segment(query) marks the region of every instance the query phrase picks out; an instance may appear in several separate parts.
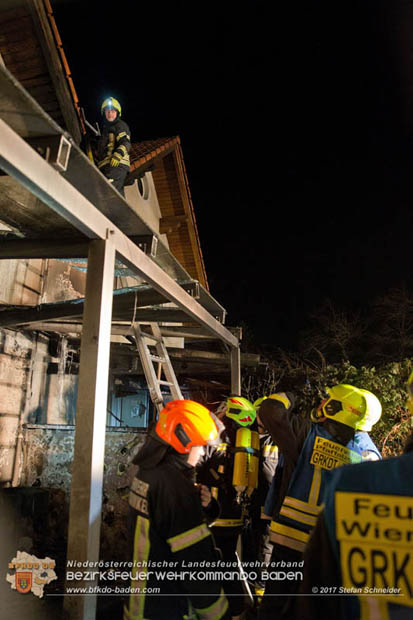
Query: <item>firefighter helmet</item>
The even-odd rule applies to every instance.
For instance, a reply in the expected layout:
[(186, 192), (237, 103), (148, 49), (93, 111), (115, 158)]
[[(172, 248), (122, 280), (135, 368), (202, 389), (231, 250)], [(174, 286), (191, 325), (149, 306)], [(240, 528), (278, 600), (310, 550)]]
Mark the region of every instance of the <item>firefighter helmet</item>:
[(381, 418), (381, 405), (376, 396), (369, 391), (345, 384), (340, 384), (326, 389), (328, 395), (327, 399), (322, 401), (317, 410), (312, 412), (312, 417), (313, 421), (319, 421), (324, 418), (329, 418), (358, 430), (363, 431), (371, 431), (372, 427)]
[(253, 424), (256, 418), (256, 411), (252, 403), (248, 400), (240, 396), (232, 396), (227, 399), (227, 407), (226, 416), (234, 420), (241, 426), (249, 426)]
[(275, 393), (269, 396), (270, 399), (275, 400), (281, 402), (284, 406), (286, 410), (289, 410), (292, 406), (293, 403), (291, 402), (286, 393), (282, 392), (278, 393)]
[(189, 400), (176, 400), (168, 403), (160, 413), (158, 421), (155, 428), (155, 433), (164, 441), (173, 447), (177, 452), (182, 454), (189, 453), (192, 446), (212, 445), (219, 437), (218, 424), (213, 416), (206, 407), (196, 402)]
[(103, 102), (101, 106), (101, 114), (103, 115), (106, 108), (111, 109), (116, 109), (118, 113), (118, 117), (122, 116), (121, 115), (121, 106), (118, 100), (112, 97), (107, 97)]
[(413, 416), (413, 370), (409, 377), (407, 385), (408, 390), (408, 394), (407, 407), (411, 415)]

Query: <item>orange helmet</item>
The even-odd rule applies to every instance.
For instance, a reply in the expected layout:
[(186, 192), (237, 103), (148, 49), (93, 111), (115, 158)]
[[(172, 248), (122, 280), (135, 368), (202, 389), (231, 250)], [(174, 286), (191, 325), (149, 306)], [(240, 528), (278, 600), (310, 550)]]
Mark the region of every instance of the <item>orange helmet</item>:
[(177, 452), (182, 454), (189, 453), (192, 446), (209, 445), (214, 444), (215, 440), (219, 440), (218, 422), (205, 406), (190, 400), (176, 400), (168, 403), (160, 413), (159, 419), (155, 428), (155, 433), (164, 441), (173, 447)]

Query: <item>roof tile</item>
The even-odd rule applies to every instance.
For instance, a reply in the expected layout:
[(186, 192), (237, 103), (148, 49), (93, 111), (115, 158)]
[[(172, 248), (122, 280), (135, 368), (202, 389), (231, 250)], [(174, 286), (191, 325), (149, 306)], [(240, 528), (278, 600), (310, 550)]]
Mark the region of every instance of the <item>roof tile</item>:
[(180, 143), (179, 135), (174, 137), (168, 137), (151, 140), (142, 141), (137, 143), (133, 143), (130, 152), (131, 170), (134, 170), (144, 163), (149, 161), (165, 151)]

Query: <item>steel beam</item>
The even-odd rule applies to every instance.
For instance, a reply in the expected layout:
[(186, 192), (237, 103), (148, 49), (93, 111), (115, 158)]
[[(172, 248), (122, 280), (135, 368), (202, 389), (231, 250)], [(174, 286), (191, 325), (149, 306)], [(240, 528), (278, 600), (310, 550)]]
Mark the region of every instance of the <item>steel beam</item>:
[[(76, 419), (74, 454), (72, 469), (67, 560), (86, 562), (94, 562), (99, 560), (99, 551), (106, 420), (110, 343), (112, 299), (115, 258), (115, 248), (111, 241), (98, 240), (90, 243), (86, 289), (86, 300), (83, 319)], [(70, 610), (70, 620), (89, 620), (95, 617), (96, 609), (96, 596), (65, 597), (65, 608)], [(89, 582), (84, 582), (82, 586), (93, 585)]]
[[(59, 322), (45, 321), (40, 321), (24, 324), (24, 329), (28, 330), (50, 332), (72, 334), (81, 334), (83, 325), (79, 322), (71, 322), (63, 321)], [(183, 338), (193, 340), (216, 340), (213, 336), (204, 332), (203, 328), (191, 327), (177, 327), (170, 326), (166, 327), (161, 327), (162, 336), (169, 337)], [(130, 325), (123, 325), (112, 322), (112, 326), (111, 331), (112, 335), (133, 336), (133, 331)], [(142, 326), (144, 331), (144, 326)]]
[(28, 239), (5, 239), (0, 246), (0, 259), (27, 259), (31, 258), (35, 259), (42, 258), (85, 258), (88, 254), (88, 240), (68, 241), (53, 239), (42, 239), (38, 240)]
[[(179, 360), (184, 361), (216, 364), (229, 366), (230, 353), (221, 353), (208, 351), (189, 349), (177, 349), (172, 347), (168, 347), (168, 355), (175, 360)], [(111, 345), (112, 355), (136, 357), (136, 349), (130, 344), (116, 342)], [(242, 365), (251, 367), (260, 365), (260, 355), (256, 354), (251, 354), (241, 353), (240, 357)], [(144, 332), (147, 336), (151, 335)], [(237, 384), (233, 387), (239, 387)]]
[[(36, 306), (12, 306), (10, 310), (5, 308), (0, 310), (0, 326), (19, 326), (58, 319), (82, 317), (83, 312), (84, 298), (74, 299), (65, 302), (47, 303)], [(168, 299), (148, 285), (140, 285), (140, 286), (123, 289), (119, 289), (114, 292), (113, 307), (113, 316), (115, 320), (131, 320), (137, 308), (160, 305), (168, 303)], [(182, 288), (194, 298), (199, 294), (199, 283), (195, 281), (191, 283), (181, 283)]]
[(38, 198), (68, 221), (90, 239), (105, 239), (109, 236), (121, 261), (135, 272), (160, 293), (173, 302), (197, 323), (201, 324), (211, 333), (232, 347), (238, 347), (238, 340), (206, 310), (192, 298), (169, 276), (141, 250), (87, 199), (46, 162), (14, 131), (0, 118), (0, 167), (17, 180)]

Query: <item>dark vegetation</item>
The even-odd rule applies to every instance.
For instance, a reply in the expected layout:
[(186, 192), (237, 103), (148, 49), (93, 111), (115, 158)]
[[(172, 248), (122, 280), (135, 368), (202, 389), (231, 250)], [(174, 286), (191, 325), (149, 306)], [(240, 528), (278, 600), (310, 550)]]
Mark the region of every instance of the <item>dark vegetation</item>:
[(413, 368), (413, 296), (404, 286), (392, 290), (372, 303), (364, 313), (340, 309), (327, 298), (311, 317), (309, 326), (301, 335), (299, 352), (290, 352), (269, 346), (257, 347), (250, 331), (246, 329), (244, 347), (250, 350), (259, 349), (264, 362), (258, 373), (245, 373), (243, 377), (243, 394), (252, 401), (261, 396), (281, 391), (293, 391), (297, 397), (297, 407), (302, 415), (308, 415), (324, 396), (325, 387), (340, 383), (348, 383), (371, 391), (380, 399), (383, 411), (381, 419), (370, 433), (385, 457), (402, 453), (407, 437), (413, 429), (410, 416), (406, 408), (407, 392), (407, 380)]

